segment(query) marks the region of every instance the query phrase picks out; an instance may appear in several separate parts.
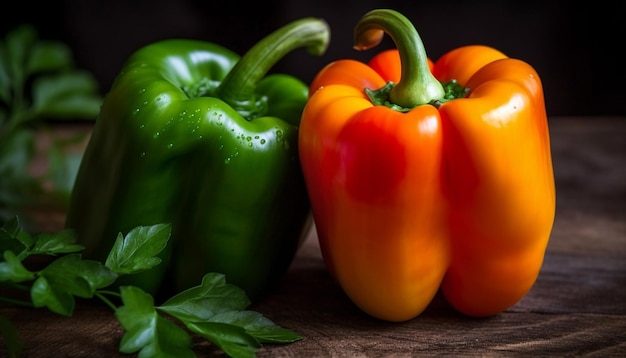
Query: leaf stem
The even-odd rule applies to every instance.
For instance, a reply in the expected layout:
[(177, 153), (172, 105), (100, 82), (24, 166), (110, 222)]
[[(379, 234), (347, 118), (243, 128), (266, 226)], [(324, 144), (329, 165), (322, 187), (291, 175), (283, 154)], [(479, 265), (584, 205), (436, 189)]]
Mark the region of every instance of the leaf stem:
[(34, 306), (31, 302), (23, 300), (15, 299), (7, 297), (0, 296), (0, 302), (2, 302), (16, 305), (24, 307), (33, 308)]
[(110, 300), (105, 296), (108, 295), (119, 297), (121, 296), (118, 292), (105, 290), (98, 290), (93, 294), (97, 297), (102, 301), (114, 311), (118, 310), (117, 309), (117, 306)]

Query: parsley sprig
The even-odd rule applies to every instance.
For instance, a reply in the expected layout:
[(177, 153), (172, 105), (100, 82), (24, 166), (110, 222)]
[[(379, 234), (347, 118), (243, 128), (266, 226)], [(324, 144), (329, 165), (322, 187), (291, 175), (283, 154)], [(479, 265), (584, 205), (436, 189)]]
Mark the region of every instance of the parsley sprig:
[[(51, 311), (64, 316), (72, 316), (75, 306), (75, 297), (88, 298), (97, 297), (113, 309), (115, 316), (125, 331), (118, 350), (123, 353), (137, 353), (143, 357), (194, 357), (191, 334), (196, 334), (210, 341), (232, 357), (254, 357), (263, 343), (285, 344), (301, 340), (301, 336), (294, 332), (276, 325), (258, 312), (245, 310), (251, 303), (243, 290), (226, 282), (225, 276), (218, 273), (209, 273), (204, 276), (200, 285), (181, 292), (160, 305), (156, 305), (152, 296), (136, 286), (121, 286), (118, 291), (105, 290), (122, 275), (133, 274), (148, 270), (160, 263), (160, 259), (156, 256), (168, 243), (172, 227), (168, 224), (135, 227), (125, 237), (120, 232), (104, 264), (97, 261), (82, 259), (80, 252), (84, 248), (77, 244), (73, 232), (69, 230), (31, 235), (22, 229), (16, 216), (0, 227), (0, 286), (7, 286), (29, 292), (30, 300), (0, 297), (0, 301), (18, 305), (40, 308), (45, 307)], [(0, 316), (0, 333), (5, 337), (10, 355), (18, 356), (22, 346), (14, 327), (8, 319)], [(41, 255), (52, 259), (41, 269), (28, 268), (27, 259)], [(121, 300), (121, 306), (114, 304), (116, 300)]]
[[(62, 136), (52, 130), (54, 122), (93, 121), (98, 114), (102, 101), (96, 78), (89, 71), (77, 68), (71, 48), (63, 42), (41, 39), (34, 25), (22, 24), (13, 29), (0, 39), (0, 179), (0, 224), (10, 220), (16, 213), (24, 219), (22, 225), (28, 225), (28, 210), (34, 207), (66, 208), (77, 170), (83, 153), (66, 150), (83, 142), (86, 134)], [(44, 153), (48, 168), (44, 173), (32, 173), (29, 165), (37, 155), (37, 135), (43, 135), (52, 142)]]

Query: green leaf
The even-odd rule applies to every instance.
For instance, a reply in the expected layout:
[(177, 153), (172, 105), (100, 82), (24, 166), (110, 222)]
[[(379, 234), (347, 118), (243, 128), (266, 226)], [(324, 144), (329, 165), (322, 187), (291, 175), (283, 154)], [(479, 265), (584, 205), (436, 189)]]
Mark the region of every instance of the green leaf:
[(0, 232), (1, 231), (5, 233), (10, 237), (13, 238), (17, 238), (17, 237), (20, 233), (22, 230), (20, 226), (18, 217), (14, 217), (9, 220), (3, 224), (2, 228), (0, 228)]
[(24, 24), (17, 27), (8, 33), (6, 37), (7, 60), (9, 68), (8, 72), (13, 81), (21, 86), (25, 79), (26, 75), (24, 71), (24, 65), (27, 61), (31, 49), (38, 39), (38, 34), (35, 28), (29, 24)]
[[(20, 241), (14, 239), (5, 233), (0, 230), (0, 255), (7, 251), (11, 251), (15, 255), (19, 257), (21, 254), (26, 252), (28, 248)], [(0, 262), (5, 261), (4, 257), (0, 257)]]
[(97, 261), (87, 260), (81, 260), (80, 254), (69, 254), (56, 259), (40, 272), (38, 277), (31, 288), (31, 298), (35, 307), (48, 307), (52, 312), (71, 317), (75, 306), (74, 296), (86, 298), (92, 298), (96, 289), (108, 286), (115, 281), (117, 275)]
[(9, 281), (15, 282), (17, 283), (26, 281), (30, 281), (35, 279), (35, 273), (28, 270), (23, 266), (20, 260), (13, 251), (6, 250), (8, 251), (4, 251), (3, 256), (4, 261), (0, 262), (0, 282)]
[(17, 329), (13, 324), (7, 317), (0, 315), (0, 337), (3, 337), (6, 346), (7, 352), (7, 357), (21, 357), (23, 352), (23, 343), (20, 338)]
[[(68, 206), (71, 190), (77, 170), (73, 170), (82, 157), (63, 158), (63, 166), (56, 166), (61, 160), (50, 161), (50, 172), (44, 177), (34, 177), (28, 170), (35, 153), (34, 129), (42, 127), (48, 119), (72, 120), (77, 119), (95, 119), (103, 102), (98, 90), (98, 82), (90, 72), (78, 70), (74, 67), (71, 50), (66, 44), (56, 41), (44, 41), (40, 39), (35, 28), (29, 24), (24, 24), (10, 31), (0, 43), (0, 179), (0, 223), (17, 214), (27, 215), (26, 208), (44, 204), (55, 205), (61, 208)], [(48, 152), (53, 156), (61, 155), (57, 147)]]
[(260, 313), (244, 310), (250, 303), (244, 291), (236, 286), (226, 283), (224, 274), (210, 273), (204, 276), (201, 285), (184, 291), (166, 301), (163, 305), (156, 307), (157, 310), (164, 312), (182, 321), (190, 330), (203, 336), (217, 345), (228, 354), (232, 356), (242, 357), (253, 356), (255, 351), (259, 348), (261, 343), (290, 343), (302, 339), (300, 335), (290, 330), (277, 326), (270, 320), (264, 317)]
[[(7, 104), (11, 102), (12, 98), (12, 94), (11, 89), (13, 85), (12, 79), (9, 75), (11, 68), (9, 62), (9, 58), (8, 51), (5, 45), (5, 41), (0, 41), (0, 102)], [(0, 114), (0, 126), (7, 120), (8, 116), (6, 112), (2, 111)]]
[(48, 161), (50, 165), (50, 170), (46, 173), (46, 177), (51, 181), (53, 186), (59, 194), (67, 195), (69, 199), (80, 165), (82, 159), (83, 153), (67, 153), (64, 147), (55, 143), (54, 142), (49, 150)]
[(33, 84), (33, 106), (37, 114), (41, 117), (65, 119), (86, 118), (90, 118), (94, 117), (98, 114), (102, 102), (101, 98), (97, 95), (97, 82), (89, 73), (82, 71), (74, 71), (53, 75), (38, 77)]
[(0, 139), (0, 221), (8, 219), (19, 213), (19, 209), (31, 203), (39, 196), (40, 191), (40, 184), (27, 171), (29, 162), (34, 156), (35, 143), (34, 134), (29, 130), (25, 128), (19, 128), (7, 137)]
[[(0, 106), (0, 127), (2, 127), (4, 123), (7, 123), (8, 121), (9, 115), (8, 111)], [(0, 100), (2, 100), (2, 91), (3, 83), (0, 83)], [(0, 82), (2, 82), (2, 76), (0, 72)], [(0, 63), (2, 61), (1, 57), (0, 59)], [(0, 70), (1, 72), (1, 68)]]
[(141, 272), (151, 268), (157, 265), (161, 262), (160, 258), (156, 257), (166, 246), (171, 234), (171, 224), (157, 224), (150, 226), (139, 226), (133, 229), (124, 238), (120, 232), (113, 247), (106, 260), (105, 265), (106, 266), (119, 274), (129, 274)]
[(36, 279), (31, 288), (31, 299), (35, 307), (46, 307), (53, 312), (67, 317), (71, 316), (74, 310), (75, 302), (73, 296), (53, 283), (49, 283), (45, 276), (44, 278), (43, 276)]
[(29, 251), (34, 242), (33, 238), (27, 233), (21, 229), (18, 218), (14, 216), (10, 219), (6, 221), (0, 229), (0, 254), (8, 250), (17, 253), (17, 258), (22, 259), (30, 254)]
[(41, 41), (34, 44), (31, 53), (25, 65), (25, 69), (26, 75), (31, 75), (39, 73), (68, 69), (74, 66), (71, 49), (64, 43), (56, 41)]
[(242, 327), (216, 322), (200, 322), (196, 323), (191, 323), (186, 326), (191, 330), (212, 342), (226, 353), (229, 357), (247, 358), (245, 357), (254, 358), (257, 350), (262, 346), (255, 338), (248, 334)]
[(153, 298), (137, 287), (131, 286), (123, 286), (120, 288), (122, 300), (124, 304), (115, 311), (115, 315), (125, 331), (120, 344), (120, 352), (129, 354), (139, 352), (138, 357), (196, 357), (191, 348), (191, 338), (186, 332), (171, 321), (159, 315), (155, 309)]
[(3, 177), (3, 181), (8, 176), (18, 177), (27, 175), (27, 167), (24, 163), (28, 163), (35, 153), (35, 136), (33, 132), (25, 128), (14, 131), (5, 141), (0, 142), (0, 173)]
[(92, 298), (96, 289), (108, 286), (115, 281), (117, 275), (105, 267), (99, 262), (87, 260), (81, 260), (79, 254), (69, 254), (55, 260), (40, 272), (40, 276), (34, 283), (31, 289), (31, 298), (35, 307), (46, 307), (56, 313), (67, 316), (71, 316), (75, 305), (74, 296), (86, 298)]
[(201, 285), (190, 288), (176, 295), (168, 300), (162, 305), (157, 308), (185, 322), (196, 322), (209, 320), (217, 314), (224, 312), (244, 310), (251, 303), (243, 290), (236, 286), (225, 283), (225, 275), (217, 273), (208, 273), (203, 277)]
[(272, 321), (265, 317), (260, 313), (252, 311), (246, 311), (236, 312), (232, 311), (222, 313), (213, 317), (211, 321), (234, 325), (244, 328), (247, 334), (251, 335), (261, 343), (291, 343), (302, 339), (302, 336), (288, 329), (275, 325)]
[(55, 255), (63, 253), (69, 253), (81, 251), (85, 248), (81, 245), (75, 244), (76, 238), (74, 232), (68, 229), (69, 230), (64, 230), (54, 233), (41, 233), (35, 236), (35, 244), (31, 250), (33, 254), (40, 254)]
[(96, 289), (102, 288), (108, 286), (114, 282), (117, 277), (117, 274), (97, 261), (91, 260), (82, 260), (80, 254), (68, 254), (57, 259), (52, 262), (38, 274), (45, 277), (50, 283), (68, 293), (78, 297), (88, 298), (92, 297)]

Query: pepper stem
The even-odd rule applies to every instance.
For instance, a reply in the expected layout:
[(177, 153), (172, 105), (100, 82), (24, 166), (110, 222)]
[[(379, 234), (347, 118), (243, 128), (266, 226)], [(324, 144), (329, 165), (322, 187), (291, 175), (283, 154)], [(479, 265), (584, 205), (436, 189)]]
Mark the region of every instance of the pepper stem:
[(315, 55), (322, 55), (326, 50), (329, 42), (330, 32), (328, 25), (323, 19), (304, 18), (289, 23), (268, 35), (246, 52), (224, 79), (217, 89), (217, 96), (239, 112), (244, 118), (251, 119), (257, 117), (265, 112), (264, 98), (256, 98), (256, 85), (277, 62), (290, 52), (300, 47), (306, 47), (309, 53)]
[(388, 9), (375, 9), (365, 14), (356, 25), (354, 32), (354, 49), (359, 50), (367, 50), (379, 44), (385, 32), (392, 38), (399, 52), (401, 63), (401, 80), (389, 91), (389, 101), (393, 104), (407, 108), (412, 108), (416, 106), (433, 102), (442, 99), (445, 94), (442, 84), (430, 73), (427, 55), (421, 39), (413, 24), (403, 15), (396, 11)]

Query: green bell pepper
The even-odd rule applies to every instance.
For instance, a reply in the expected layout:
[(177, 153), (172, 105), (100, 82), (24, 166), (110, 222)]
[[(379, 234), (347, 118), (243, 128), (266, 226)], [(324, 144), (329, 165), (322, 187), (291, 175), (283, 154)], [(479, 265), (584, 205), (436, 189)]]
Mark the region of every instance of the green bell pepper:
[(329, 39), (329, 28), (322, 19), (304, 18), (283, 26), (260, 41), (242, 57), (214, 43), (180, 39), (165, 40), (142, 47), (128, 59), (105, 98), (76, 177), (65, 226), (74, 230), (87, 258), (103, 260), (121, 231), (125, 233), (135, 227), (163, 223), (172, 224), (171, 240), (160, 256), (162, 263), (151, 270), (136, 275), (120, 277), (119, 284), (132, 284), (154, 294), (180, 290), (199, 284), (204, 273), (215, 272), (224, 274), (228, 282), (243, 288), (252, 300), (256, 300), (274, 286), (288, 269), (310, 223), (310, 206), (298, 158), (298, 128), (301, 114), (307, 99), (307, 85), (297, 78), (284, 74), (268, 74), (271, 67), (288, 53), (300, 47), (306, 47), (311, 54), (320, 55), (326, 50)]

